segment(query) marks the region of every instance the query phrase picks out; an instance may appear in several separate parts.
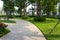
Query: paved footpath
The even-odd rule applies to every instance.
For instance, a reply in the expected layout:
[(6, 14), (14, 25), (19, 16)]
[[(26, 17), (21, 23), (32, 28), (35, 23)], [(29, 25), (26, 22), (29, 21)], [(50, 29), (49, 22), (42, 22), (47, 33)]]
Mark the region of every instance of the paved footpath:
[(11, 32), (4, 36), (0, 38), (0, 40), (46, 40), (41, 31), (39, 31), (39, 30), (36, 26), (29, 22), (22, 20), (15, 20), (16, 22), (16, 24), (7, 24), (9, 25), (8, 28), (9, 28)]

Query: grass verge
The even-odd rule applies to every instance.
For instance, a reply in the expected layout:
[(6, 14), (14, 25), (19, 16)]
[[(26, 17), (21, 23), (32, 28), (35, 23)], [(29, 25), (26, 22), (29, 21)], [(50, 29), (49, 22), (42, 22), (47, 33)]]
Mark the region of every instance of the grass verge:
[(17, 23), (15, 21), (11, 20), (0, 20), (0, 22), (12, 23)]

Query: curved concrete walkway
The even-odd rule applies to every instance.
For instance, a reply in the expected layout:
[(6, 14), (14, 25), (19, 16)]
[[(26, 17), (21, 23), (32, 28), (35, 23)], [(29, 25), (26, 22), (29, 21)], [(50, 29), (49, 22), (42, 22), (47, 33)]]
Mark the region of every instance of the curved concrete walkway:
[(16, 22), (16, 24), (8, 24), (9, 26), (8, 27), (11, 31), (11, 32), (1, 38), (0, 39), (1, 40), (46, 40), (42, 33), (41, 34), (41, 30), (40, 32), (37, 27), (31, 23), (23, 20), (15, 20)]

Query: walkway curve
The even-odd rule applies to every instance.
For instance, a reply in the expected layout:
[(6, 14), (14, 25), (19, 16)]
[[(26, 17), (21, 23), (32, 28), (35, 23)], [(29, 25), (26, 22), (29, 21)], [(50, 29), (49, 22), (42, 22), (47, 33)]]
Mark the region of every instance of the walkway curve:
[(1, 38), (0, 39), (1, 40), (46, 40), (42, 33), (41, 32), (36, 26), (29, 22), (22, 20), (15, 20), (16, 22), (16, 24), (8, 24), (9, 26), (8, 27), (11, 31), (11, 32)]

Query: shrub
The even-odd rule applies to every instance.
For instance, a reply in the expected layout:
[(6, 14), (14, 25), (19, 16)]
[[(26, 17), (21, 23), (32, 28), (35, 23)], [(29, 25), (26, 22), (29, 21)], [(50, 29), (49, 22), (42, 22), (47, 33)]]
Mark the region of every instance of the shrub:
[(52, 17), (49, 18), (60, 19), (60, 16), (54, 16)]
[(3, 23), (0, 23), (0, 37), (1, 37), (10, 32), (10, 30), (5, 27), (9, 26)]
[(14, 16), (12, 15), (10, 16), (8, 17), (10, 18), (14, 18)]
[(35, 16), (34, 21), (42, 22), (46, 20), (46, 17), (45, 16), (39, 16), (41, 17), (36, 17)]
[(0, 15), (0, 17), (6, 17), (6, 15)]
[(60, 19), (60, 16), (57, 16), (57, 19)]
[(30, 17), (26, 16), (23, 16), (22, 19), (28, 19)]
[(0, 31), (4, 31), (5, 29), (8, 25), (4, 24), (5, 23), (0, 23)]

